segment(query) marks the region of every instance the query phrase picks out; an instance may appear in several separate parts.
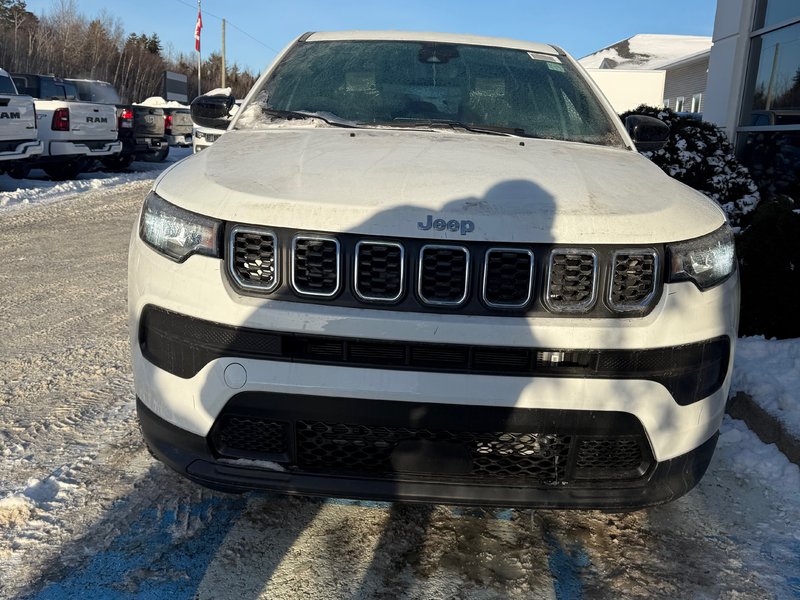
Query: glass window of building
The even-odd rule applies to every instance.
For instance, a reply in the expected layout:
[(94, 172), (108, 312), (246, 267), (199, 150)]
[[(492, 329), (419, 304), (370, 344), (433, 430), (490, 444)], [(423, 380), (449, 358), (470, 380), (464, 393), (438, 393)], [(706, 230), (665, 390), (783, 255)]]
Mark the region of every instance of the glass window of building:
[(786, 194), (800, 200), (800, 75), (800, 0), (758, 0), (751, 40), (746, 92), (744, 99), (737, 141), (740, 156), (763, 191), (772, 194)]

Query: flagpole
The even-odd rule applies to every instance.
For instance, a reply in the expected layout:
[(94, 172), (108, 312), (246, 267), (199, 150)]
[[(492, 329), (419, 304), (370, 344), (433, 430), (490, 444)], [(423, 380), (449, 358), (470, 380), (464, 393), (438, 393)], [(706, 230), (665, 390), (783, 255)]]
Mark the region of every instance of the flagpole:
[[(197, 95), (200, 96), (201, 94), (201, 52), (199, 42), (198, 42), (197, 52), (198, 56), (197, 71), (198, 91)], [(198, 0), (198, 19), (200, 19), (201, 11), (201, 0)]]

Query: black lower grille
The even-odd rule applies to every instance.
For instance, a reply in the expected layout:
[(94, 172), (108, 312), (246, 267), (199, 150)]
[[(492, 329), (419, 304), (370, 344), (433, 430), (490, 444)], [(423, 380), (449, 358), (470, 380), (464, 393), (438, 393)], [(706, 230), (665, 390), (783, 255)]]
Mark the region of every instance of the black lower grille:
[[(608, 415), (583, 421), (578, 417), (573, 428), (543, 424), (534, 431), (488, 431), (433, 426), (421, 428), (410, 421), (405, 425), (397, 425), (390, 417), (383, 421), (366, 419), (363, 424), (289, 417), (278, 401), (277, 411), (282, 417), (257, 416), (258, 408), (245, 415), (240, 408), (220, 416), (208, 437), (215, 451), (221, 457), (276, 461), (291, 471), (348, 477), (438, 479), (477, 481), (498, 484), (504, 482), (531, 485), (566, 485), (573, 480), (630, 480), (640, 478), (653, 462), (642, 433), (590, 435), (593, 426), (598, 432), (611, 429), (602, 422)], [(440, 407), (436, 409), (446, 418), (449, 409), (450, 421), (459, 421), (458, 413), (481, 409), (499, 415), (503, 409), (452, 407)], [(382, 414), (380, 409), (386, 402), (374, 401), (376, 414)], [(302, 401), (299, 408), (290, 411), (297, 415), (303, 414)], [(488, 418), (487, 429), (497, 419)], [(287, 406), (298, 406), (287, 399)], [(357, 401), (368, 405), (370, 401)]]

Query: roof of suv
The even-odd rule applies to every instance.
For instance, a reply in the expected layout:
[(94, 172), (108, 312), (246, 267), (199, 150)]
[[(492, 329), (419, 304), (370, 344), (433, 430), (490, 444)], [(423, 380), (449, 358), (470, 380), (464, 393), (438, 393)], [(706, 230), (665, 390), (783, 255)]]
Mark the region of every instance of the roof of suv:
[(310, 32), (301, 37), (304, 41), (342, 41), (365, 40), (438, 42), (501, 47), (550, 54), (564, 54), (560, 48), (547, 44), (503, 38), (487, 37), (474, 35), (427, 32), (395, 31), (342, 31), (338, 32)]

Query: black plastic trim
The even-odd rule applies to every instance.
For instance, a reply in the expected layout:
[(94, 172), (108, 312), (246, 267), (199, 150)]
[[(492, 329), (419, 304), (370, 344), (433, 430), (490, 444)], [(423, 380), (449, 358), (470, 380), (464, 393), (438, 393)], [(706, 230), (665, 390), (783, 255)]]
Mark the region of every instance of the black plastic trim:
[(720, 389), (727, 373), (730, 356), (730, 339), (726, 336), (687, 345), (654, 349), (614, 350), (536, 348), (392, 341), (277, 332), (250, 328), (236, 327), (205, 321), (149, 305), (143, 309), (139, 325), (139, 344), (145, 358), (160, 368), (180, 377), (191, 378), (213, 359), (233, 357), (360, 368), (525, 377), (545, 377), (648, 380), (658, 382), (668, 389), (678, 404), (687, 405), (707, 397)]

